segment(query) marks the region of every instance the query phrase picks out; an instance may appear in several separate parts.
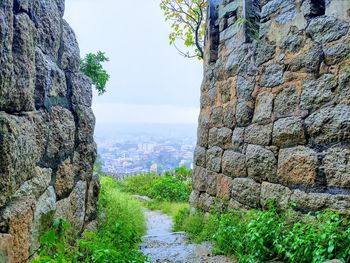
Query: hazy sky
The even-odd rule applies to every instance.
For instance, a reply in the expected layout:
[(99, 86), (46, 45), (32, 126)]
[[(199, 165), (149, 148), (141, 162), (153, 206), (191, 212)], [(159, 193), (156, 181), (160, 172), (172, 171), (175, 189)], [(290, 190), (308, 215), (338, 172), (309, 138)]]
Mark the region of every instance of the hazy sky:
[(65, 18), (73, 28), (77, 36), (80, 46), (82, 57), (88, 52), (104, 51), (111, 58), (106, 67), (111, 76), (107, 89), (108, 93), (102, 96), (94, 96), (93, 106), (98, 124), (107, 123), (197, 123), (200, 88), (202, 76), (202, 64), (195, 59), (189, 60), (178, 55), (175, 49), (168, 44), (169, 25), (165, 22), (159, 7), (159, 0), (66, 0), (66, 7)]

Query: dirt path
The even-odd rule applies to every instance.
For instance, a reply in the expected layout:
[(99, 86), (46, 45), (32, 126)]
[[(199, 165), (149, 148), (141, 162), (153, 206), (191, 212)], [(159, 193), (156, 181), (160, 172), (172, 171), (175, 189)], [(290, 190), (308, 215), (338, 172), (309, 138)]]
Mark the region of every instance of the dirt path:
[(143, 243), (141, 247), (141, 251), (150, 258), (150, 262), (159, 262), (166, 263), (164, 262), (179, 263), (232, 263), (234, 262), (222, 256), (211, 256), (211, 247), (209, 243), (204, 243), (199, 245), (193, 244), (189, 244), (185, 234), (181, 232), (174, 233), (172, 230), (173, 223), (171, 217), (160, 213), (159, 211), (153, 211), (145, 210), (145, 214), (147, 219), (147, 224), (148, 230), (147, 235), (143, 237)]

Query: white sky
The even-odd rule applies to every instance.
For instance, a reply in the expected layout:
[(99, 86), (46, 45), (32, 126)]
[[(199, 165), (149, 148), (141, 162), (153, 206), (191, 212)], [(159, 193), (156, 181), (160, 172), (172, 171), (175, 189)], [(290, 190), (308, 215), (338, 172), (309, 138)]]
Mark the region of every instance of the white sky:
[(169, 25), (165, 22), (159, 6), (159, 0), (66, 0), (66, 9), (65, 18), (73, 28), (77, 36), (80, 46), (82, 56), (89, 52), (104, 51), (111, 60), (105, 65), (111, 77), (107, 88), (108, 92), (102, 96), (94, 96), (93, 108), (97, 119), (97, 124), (112, 123), (196, 123), (198, 118), (199, 106), (200, 86), (202, 78), (202, 63), (194, 59), (188, 59), (181, 57), (173, 47), (168, 44)]

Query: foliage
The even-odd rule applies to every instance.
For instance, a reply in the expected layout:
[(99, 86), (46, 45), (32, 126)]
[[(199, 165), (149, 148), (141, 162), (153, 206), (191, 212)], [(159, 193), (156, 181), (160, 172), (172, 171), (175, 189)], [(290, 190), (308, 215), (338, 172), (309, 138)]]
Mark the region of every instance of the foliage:
[(192, 171), (185, 168), (184, 166), (180, 168), (176, 169), (174, 175), (168, 172), (164, 176), (160, 176), (152, 173), (135, 176), (127, 178), (120, 182), (119, 183), (120, 188), (124, 191), (134, 194), (147, 196), (158, 201), (179, 202), (184, 202), (188, 201), (189, 195), (191, 191), (191, 177)]
[(105, 53), (100, 51), (96, 53), (98, 54), (90, 53), (86, 54), (85, 58), (84, 59), (80, 61), (80, 70), (87, 76), (91, 79), (93, 84), (94, 84), (96, 89), (100, 95), (106, 92), (106, 85), (110, 77), (106, 70), (103, 68), (102, 63), (105, 62), (109, 61), (109, 59), (105, 54)]
[[(207, 0), (162, 0), (160, 6), (163, 11), (166, 21), (170, 21), (171, 25), (172, 31), (169, 36), (170, 44), (175, 46), (181, 55), (189, 58), (194, 57), (203, 58), (203, 50), (205, 30), (206, 10), (207, 4)], [(195, 48), (193, 55), (188, 51), (184, 52), (179, 49), (176, 44), (179, 39), (186, 47), (191, 48)]]
[(183, 202), (188, 201), (189, 195), (191, 191), (190, 187), (187, 186), (187, 185), (177, 178), (172, 176), (164, 176), (157, 178), (157, 179), (154, 183), (150, 189), (149, 194), (150, 197), (160, 201), (170, 201)]
[(327, 260), (336, 258), (340, 259), (344, 262), (350, 262), (350, 224), (349, 217), (340, 215), (334, 212), (327, 211), (323, 212), (319, 212), (314, 215), (301, 216), (292, 210), (281, 212), (272, 207), (268, 210), (252, 210), (247, 212), (239, 211), (233, 211), (223, 214), (216, 214), (204, 215), (201, 211), (191, 215), (188, 209), (181, 210), (175, 218), (175, 229), (186, 231), (191, 239), (197, 242), (205, 240), (212, 240), (217, 254), (233, 255), (238, 258), (239, 262), (263, 262), (271, 260), (280, 260), (284, 262), (290, 262), (294, 263), (298, 262), (323, 262)]
[(138, 249), (137, 244), (141, 241), (141, 237), (145, 232), (145, 220), (142, 209), (139, 203), (131, 197), (119, 191), (115, 183), (112, 178), (102, 177), (101, 182), (102, 185), (99, 202), (99, 227), (97, 232), (87, 232), (80, 238), (75, 238), (76, 234), (68, 223), (61, 220), (55, 221), (52, 228), (42, 236), (40, 241), (41, 245), (38, 257), (31, 262), (38, 263), (48, 262), (52, 263), (99, 262), (130, 262), (141, 263), (145, 262), (145, 258)]
[(179, 212), (180, 211), (184, 209), (189, 208), (189, 204), (184, 202), (179, 202), (181, 203), (176, 202), (172, 202), (153, 200), (149, 200), (151, 201), (145, 201), (143, 204), (145, 207), (151, 210), (158, 210), (165, 214), (166, 214), (173, 217), (174, 218)]

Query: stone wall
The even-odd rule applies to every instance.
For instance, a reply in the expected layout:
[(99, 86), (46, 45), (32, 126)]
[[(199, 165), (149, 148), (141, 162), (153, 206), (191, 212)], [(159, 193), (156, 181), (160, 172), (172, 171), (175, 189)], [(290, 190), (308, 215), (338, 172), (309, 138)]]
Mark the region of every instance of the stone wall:
[(64, 8), (64, 0), (0, 0), (0, 7), (0, 262), (21, 262), (26, 262), (27, 258), (38, 248), (38, 237), (55, 218), (63, 218), (72, 222), (75, 229), (80, 230), (95, 218), (95, 207), (99, 189), (99, 180), (92, 175), (93, 165), (96, 155), (96, 148), (93, 137), (95, 120), (91, 108), (92, 92), (90, 80), (79, 71), (79, 48), (73, 31), (63, 18)]
[(204, 77), (201, 89), (201, 110), (199, 121), (197, 147), (195, 153), (195, 166), (193, 178), (193, 190), (190, 201), (193, 205), (206, 210), (223, 208), (244, 209), (266, 207), (268, 200), (274, 200), (280, 208), (287, 208), (292, 202), (299, 211), (305, 212), (328, 208), (350, 213), (350, 1), (345, 0), (210, 0), (207, 28)]

